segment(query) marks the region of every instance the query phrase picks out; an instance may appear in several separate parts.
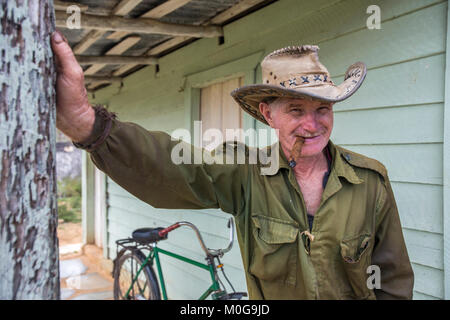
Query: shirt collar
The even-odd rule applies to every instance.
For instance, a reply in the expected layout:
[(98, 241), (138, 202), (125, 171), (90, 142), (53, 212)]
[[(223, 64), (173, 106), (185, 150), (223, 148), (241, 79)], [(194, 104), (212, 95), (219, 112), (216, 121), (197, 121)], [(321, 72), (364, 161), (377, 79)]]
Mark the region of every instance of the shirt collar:
[(349, 182), (355, 184), (359, 184), (365, 181), (357, 175), (353, 167), (350, 163), (350, 157), (348, 153), (342, 152), (339, 146), (334, 145), (330, 139), (328, 145), (333, 159), (332, 168), (332, 172), (334, 171), (338, 177), (343, 177)]
[[(345, 153), (341, 152), (340, 148), (334, 144), (330, 139), (327, 145), (329, 149), (332, 158), (331, 171), (330, 175), (334, 173), (338, 176), (343, 177), (349, 182), (355, 184), (359, 184), (364, 182), (356, 173), (352, 166), (349, 162), (349, 155)], [(290, 168), (286, 157), (283, 151), (278, 142), (268, 147), (267, 147), (266, 151), (270, 149), (269, 153), (273, 150), (279, 150), (279, 157), (275, 157), (273, 166), (274, 170), (262, 170), (265, 168), (267, 169), (272, 164), (261, 165), (260, 171), (261, 175), (265, 175), (270, 176), (277, 175), (281, 168), (289, 170)]]

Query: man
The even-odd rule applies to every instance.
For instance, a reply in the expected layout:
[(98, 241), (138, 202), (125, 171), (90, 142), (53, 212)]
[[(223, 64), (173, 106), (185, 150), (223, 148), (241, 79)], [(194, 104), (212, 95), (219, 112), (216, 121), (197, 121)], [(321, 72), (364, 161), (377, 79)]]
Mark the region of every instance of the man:
[[(57, 127), (74, 141), (75, 145), (90, 152), (93, 162), (120, 185), (140, 199), (158, 208), (219, 208), (234, 215), (250, 298), (257, 299), (406, 299), (412, 298), (413, 274), (402, 234), (399, 217), (386, 170), (379, 162), (336, 146), (329, 140), (333, 125), (333, 104), (349, 97), (359, 88), (365, 76), (365, 64), (357, 63), (350, 67), (341, 86), (334, 85), (327, 70), (318, 60), (318, 46), (303, 46), (278, 50), (267, 56), (262, 63), (263, 84), (239, 88), (231, 93), (241, 107), (257, 119), (279, 130), (279, 163), (275, 172), (263, 172), (264, 164), (174, 164), (169, 156), (176, 143), (165, 133), (148, 131), (135, 124), (120, 122), (102, 107), (92, 108), (87, 101), (82, 72), (70, 49), (59, 33), (55, 33), (51, 41), (58, 66), (57, 93)], [(302, 147), (294, 158), (295, 144), (300, 139)], [(368, 270), (375, 270), (375, 280), (370, 282)], [(229, 143), (222, 151), (227, 155)], [(276, 145), (268, 149), (277, 153)]]

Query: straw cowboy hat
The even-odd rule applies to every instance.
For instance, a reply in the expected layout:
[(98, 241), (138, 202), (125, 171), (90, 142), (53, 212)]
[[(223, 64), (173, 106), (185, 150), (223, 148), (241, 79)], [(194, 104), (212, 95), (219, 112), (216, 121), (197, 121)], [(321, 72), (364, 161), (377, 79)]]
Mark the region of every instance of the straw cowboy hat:
[(259, 103), (268, 98), (275, 97), (279, 97), (317, 100), (331, 102), (338, 102), (348, 98), (361, 86), (366, 74), (366, 67), (364, 63), (360, 62), (356, 62), (348, 68), (345, 74), (344, 80), (341, 84), (336, 86), (331, 79), (329, 72), (319, 61), (318, 53), (319, 47), (315, 45), (302, 45), (304, 46), (290, 47), (277, 50), (267, 55), (261, 63), (262, 71), (263, 84), (248, 85), (235, 89), (231, 94), (234, 98), (244, 110), (257, 119), (267, 124), (263, 116), (259, 111)]

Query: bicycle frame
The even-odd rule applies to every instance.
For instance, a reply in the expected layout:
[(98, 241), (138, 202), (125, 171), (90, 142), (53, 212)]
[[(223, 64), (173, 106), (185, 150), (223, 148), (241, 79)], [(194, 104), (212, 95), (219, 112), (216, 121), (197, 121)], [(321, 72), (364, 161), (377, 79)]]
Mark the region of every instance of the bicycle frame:
[[(157, 241), (150, 245), (144, 245), (140, 248), (145, 248), (150, 251), (149, 253), (140, 267), (124, 297), (127, 298), (137, 279), (142, 270), (148, 263), (153, 267), (153, 260), (155, 260), (158, 274), (159, 282), (164, 301), (168, 299), (167, 295), (166, 288), (159, 255), (163, 254), (179, 260), (205, 270), (209, 271), (212, 283), (210, 287), (200, 296), (199, 300), (203, 300), (212, 294), (212, 299), (220, 299), (227, 295), (226, 290), (221, 290), (214, 260), (216, 258), (222, 257), (226, 253), (231, 250), (234, 237), (234, 227), (232, 218), (230, 218), (227, 225), (230, 230), (230, 240), (228, 246), (224, 249), (208, 249), (205, 244), (197, 227), (190, 222), (182, 221), (176, 223), (164, 229), (158, 231), (159, 236), (163, 239), (167, 238), (167, 233), (168, 233), (182, 226), (186, 226), (193, 229), (206, 256), (207, 264), (202, 263), (166, 250), (157, 247)], [(115, 241), (118, 245), (132, 250), (134, 249), (138, 249), (138, 246), (126, 246), (127, 243), (135, 241), (132, 238)]]
[[(220, 288), (217, 277), (215, 268), (214, 259), (213, 257), (207, 257), (208, 263), (206, 264), (202, 263), (174, 253), (160, 248), (155, 245), (153, 245), (150, 251), (145, 260), (140, 267), (133, 280), (125, 296), (127, 298), (134, 284), (137, 280), (140, 273), (147, 264), (153, 265), (153, 260), (155, 260), (156, 264), (159, 281), (161, 288), (163, 300), (168, 300), (166, 288), (159, 255), (163, 254), (200, 268), (209, 271), (212, 283), (210, 287), (200, 296), (198, 300), (202, 300), (206, 299), (209, 295), (215, 292), (220, 292)], [(217, 295), (212, 295), (213, 299), (217, 298)]]

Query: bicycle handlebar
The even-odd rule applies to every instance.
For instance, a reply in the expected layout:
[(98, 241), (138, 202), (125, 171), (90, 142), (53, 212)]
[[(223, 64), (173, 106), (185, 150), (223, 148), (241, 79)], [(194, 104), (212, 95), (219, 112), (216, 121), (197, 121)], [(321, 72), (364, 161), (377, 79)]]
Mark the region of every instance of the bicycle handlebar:
[(229, 242), (228, 246), (224, 249), (211, 249), (207, 248), (199, 231), (197, 227), (193, 224), (189, 222), (185, 221), (178, 222), (160, 231), (159, 232), (159, 236), (164, 237), (168, 233), (182, 226), (187, 226), (193, 229), (198, 239), (203, 250), (207, 256), (213, 255), (211, 256), (222, 256), (226, 253), (230, 251), (233, 245), (234, 239), (234, 227), (233, 218), (230, 218), (227, 223), (227, 228), (231, 228), (229, 238)]
[(232, 248), (234, 240), (234, 234), (235, 230), (234, 227), (233, 218), (230, 218), (227, 223), (227, 226), (230, 230), (229, 238), (229, 242), (228, 246), (224, 249), (220, 250), (224, 253), (222, 254), (229, 252)]

